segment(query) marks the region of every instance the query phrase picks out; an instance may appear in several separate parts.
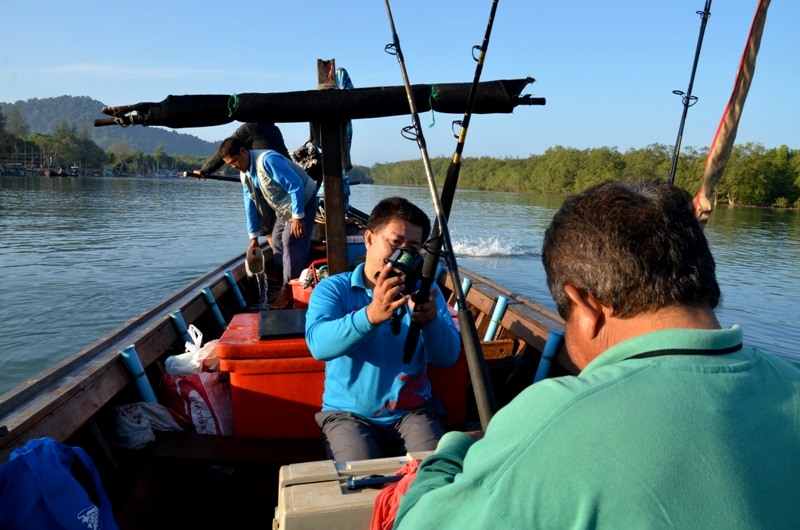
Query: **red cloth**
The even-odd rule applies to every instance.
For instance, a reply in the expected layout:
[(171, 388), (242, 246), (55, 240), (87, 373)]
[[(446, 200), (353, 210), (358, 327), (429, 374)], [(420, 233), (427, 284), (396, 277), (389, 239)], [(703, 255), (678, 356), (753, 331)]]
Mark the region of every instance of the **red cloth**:
[(421, 461), (420, 459), (414, 459), (403, 466), (394, 474), (399, 475), (404, 475), (400, 481), (388, 484), (380, 491), (375, 499), (371, 522), (370, 526), (370, 530), (391, 530), (395, 520), (396, 515), (402, 496), (408, 489), (415, 477), (417, 469)]

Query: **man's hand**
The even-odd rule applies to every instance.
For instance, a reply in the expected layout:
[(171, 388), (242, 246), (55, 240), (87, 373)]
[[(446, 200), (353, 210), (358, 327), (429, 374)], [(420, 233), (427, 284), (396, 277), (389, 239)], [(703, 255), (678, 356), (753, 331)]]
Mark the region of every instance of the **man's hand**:
[(249, 242), (248, 249), (251, 248), (258, 247), (259, 245), (258, 241), (258, 237), (254, 238), (251, 238)]
[(292, 236), (298, 239), (302, 238), (305, 234), (305, 229), (303, 219), (294, 219), (294, 217), (291, 221), (291, 230)]
[(415, 304), (412, 296), (409, 303), (411, 310), (411, 316), (412, 320), (424, 324), (435, 320), (438, 314), (437, 311), (436, 296), (439, 292), (435, 289), (431, 289), (429, 296), (428, 301), (423, 303)]
[(195, 170), (191, 172), (191, 175), (198, 179), (206, 180), (207, 176), (207, 175), (199, 170)]
[(404, 279), (402, 275), (390, 276), (393, 266), (386, 263), (375, 280), (375, 285), (373, 288), (373, 299), (367, 307), (367, 316), (369, 320), (373, 325), (377, 325), (390, 319), (397, 309), (403, 306), (408, 301), (408, 296), (401, 295), (404, 287)]
[(465, 431), (464, 433), (475, 441), (481, 440), (484, 436), (485, 432), (482, 430), (476, 430), (472, 431)]

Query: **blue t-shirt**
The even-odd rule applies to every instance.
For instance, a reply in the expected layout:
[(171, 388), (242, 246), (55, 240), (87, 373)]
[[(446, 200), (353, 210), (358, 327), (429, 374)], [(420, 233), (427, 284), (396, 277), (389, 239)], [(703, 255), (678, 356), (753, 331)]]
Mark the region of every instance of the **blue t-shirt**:
[(363, 262), (352, 272), (341, 273), (322, 280), (314, 289), (310, 298), (306, 318), (306, 337), (310, 351), (315, 358), (326, 362), (326, 372), (322, 410), (337, 410), (355, 413), (378, 423), (390, 425), (409, 412), (418, 408), (432, 397), (430, 383), (427, 376), (427, 363), (443, 367), (451, 366), (457, 361), (460, 349), (460, 337), (441, 292), (436, 295), (438, 315), (435, 320), (422, 326), (416, 352), (408, 365), (403, 362), (403, 350), (411, 320), (407, 308), (401, 320), (400, 332), (395, 336), (388, 321), (376, 326), (370, 323), (366, 315), (366, 307), (372, 299), (372, 291), (363, 284)]

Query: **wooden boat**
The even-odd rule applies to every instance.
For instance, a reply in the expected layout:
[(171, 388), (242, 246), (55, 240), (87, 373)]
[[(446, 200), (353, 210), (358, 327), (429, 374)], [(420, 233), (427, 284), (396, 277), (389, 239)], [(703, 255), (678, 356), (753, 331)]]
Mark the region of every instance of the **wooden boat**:
[[(257, 410), (258, 417), (236, 418), (236, 392), (249, 393), (253, 388), (237, 388), (236, 374), (231, 374), (235, 423), (243, 425), (271, 424), (276, 434), (261, 436), (219, 436), (180, 432), (156, 432), (156, 440), (140, 451), (115, 447), (115, 407), (143, 400), (120, 352), (132, 344), (151, 386), (158, 390), (167, 357), (184, 352), (186, 337), (177, 320), (202, 330), (204, 341), (233, 337), (229, 342), (258, 341), (259, 291), (256, 279), (247, 275), (243, 256), (237, 256), (201, 277), (88, 348), (68, 358), (3, 396), (0, 402), (0, 461), (6, 461), (12, 450), (37, 437), (51, 437), (86, 449), (99, 469), (121, 526), (132, 528), (158, 526), (167, 521), (208, 526), (213, 522), (239, 528), (246, 522), (271, 516), (276, 503), (279, 466), (300, 462), (325, 460), (320, 434), (283, 437), (279, 432), (297, 427), (275, 424), (269, 410)], [(532, 382), (550, 332), (562, 329), (562, 321), (547, 309), (484, 278), (462, 270), (464, 280), (472, 283), (465, 296), (481, 337), (496, 326), (492, 339), (482, 343), (498, 404), (503, 404)], [(293, 421), (306, 425), (313, 422), (314, 407), (307, 404), (308, 392), (321, 397), (321, 379), (294, 386), (289, 361), (317, 362), (310, 359), (278, 359), (276, 365), (286, 361), (286, 373), (276, 375), (268, 384), (258, 383), (265, 395), (257, 398), (308, 416)], [(478, 422), (464, 362), (458, 369), (451, 369), (461, 377), (448, 384), (461, 404), (460, 421), (450, 428), (475, 428)], [(453, 287), (448, 274), (441, 274), (439, 287), (452, 298)], [(324, 241), (315, 241), (315, 259), (324, 254)], [(562, 349), (556, 367), (569, 366)], [(264, 250), (268, 273), (271, 267), (269, 247)], [(494, 310), (505, 305), (502, 315)], [(270, 396), (270, 386), (278, 389)]]
[(57, 169), (44, 169), (43, 175), (47, 177), (59, 177), (76, 176), (78, 175), (65, 170), (62, 167)]
[[(405, 462), (402, 457), (355, 463), (336, 463), (324, 460), (321, 432), (312, 419), (321, 402), (321, 364), (304, 351), (303, 331), (287, 337), (261, 338), (260, 323), (286, 311), (260, 310), (260, 288), (256, 278), (248, 276), (243, 254), (219, 266), (84, 350), (76, 353), (0, 398), (0, 463), (30, 440), (46, 436), (86, 450), (98, 468), (121, 528), (181, 527), (186, 528), (236, 528), (273, 521), (273, 528), (367, 528), (376, 488), (347, 489), (347, 479), (377, 473), (390, 474)], [(543, 306), (463, 268), (456, 274), (438, 273), (437, 285), (451, 304), (463, 300), (458, 312), (470, 315), (474, 334), (481, 337), (478, 359), (463, 359), (443, 374), (431, 373), (434, 394), (444, 399), (450, 410), (446, 427), (467, 430), (482, 426), (482, 393), (499, 408), (546, 373), (557, 375), (577, 372), (557, 338), (563, 330), (563, 320)], [(217, 340), (221, 371), (230, 377), (234, 431), (231, 435), (198, 434), (190, 431), (154, 433), (155, 439), (139, 449), (125, 449), (117, 444), (115, 417), (118, 407), (143, 401), (142, 388), (158, 389), (169, 357), (184, 352), (189, 325), (201, 330), (206, 341)], [(344, 209), (340, 147), (341, 121), (351, 117), (326, 110), (322, 111), (323, 167), (325, 178), (325, 219), (313, 241), (312, 260), (325, 259), (333, 273), (351, 266), (347, 239), (363, 228), (363, 213)], [(174, 127), (206, 125), (228, 120), (227, 97), (200, 96), (207, 114), (188, 118), (166, 112), (178, 103), (183, 113), (195, 103), (194, 96), (172, 97), (160, 104), (148, 103), (105, 109), (113, 117), (95, 125), (161, 124), (160, 119)], [(312, 95), (316, 106), (327, 97), (332, 105), (352, 105), (341, 98), (381, 97), (402, 98), (398, 91), (379, 88), (373, 93)], [(322, 484), (323, 489), (289, 495), (286, 488)], [(142, 367), (132, 373), (124, 358), (133, 353)], [(275, 276), (269, 249), (264, 249), (266, 274)], [(269, 359), (246, 357), (255, 350), (272, 352)], [(304, 496), (310, 510), (304, 519), (300, 505)], [(302, 101), (303, 94), (291, 93), (291, 102)], [(301, 122), (318, 116), (302, 114)], [(385, 112), (376, 104), (370, 112)], [(520, 90), (528, 81), (515, 82)], [(518, 89), (509, 99), (519, 100)], [(397, 106), (388, 105), (390, 116)], [(262, 365), (261, 373), (250, 365)], [(491, 113), (492, 101), (484, 103)]]
[[(285, 316), (302, 319), (305, 310), (263, 310), (258, 275), (248, 275), (245, 256), (236, 256), (81, 352), (66, 359), (0, 398), (0, 463), (31, 439), (46, 437), (84, 448), (98, 467), (117, 520), (123, 528), (163, 527), (173, 523), (184, 527), (242, 527), (250, 521), (271, 518), (279, 502), (279, 480), (286, 484), (286, 466), (307, 462), (326, 463), (321, 430), (312, 419), (320, 407), (325, 364), (309, 356), (301, 325), (284, 323), (280, 337), (262, 339), (261, 322)], [(477, 350), (467, 348), (456, 366), (445, 370), (430, 369), (434, 393), (444, 401), (450, 411), (445, 424), (449, 429), (480, 429), (487, 402), (497, 408), (532, 383), (540, 364), (549, 336), (564, 327), (560, 318), (542, 306), (466, 270), (454, 275), (444, 268), (436, 280), (453, 305), (461, 299), (460, 315), (467, 315), (471, 334), (485, 338)], [(216, 339), (221, 371), (229, 378), (233, 431), (224, 435), (198, 434), (196, 426), (180, 432), (154, 432), (154, 440), (137, 449), (119, 445), (117, 418), (121, 406), (164, 398), (162, 382), (168, 357), (185, 352), (191, 326), (202, 332), (204, 344)], [(364, 213), (347, 207), (343, 193), (341, 120), (353, 118), (341, 109), (358, 108), (358, 117), (394, 116), (407, 101), (402, 89), (379, 87), (338, 94), (314, 91), (254, 97), (254, 101), (283, 101), (286, 97), (301, 108), (305, 97), (311, 101), (301, 119), (319, 120), (323, 145), (324, 206), (312, 248), (312, 263), (324, 258), (331, 273), (347, 270), (363, 250)], [(139, 111), (142, 124), (153, 124), (155, 115), (177, 127), (215, 117), (219, 97), (170, 96), (165, 104), (141, 104), (123, 107), (124, 112)], [(515, 106), (545, 103), (519, 94), (532, 78), (486, 84), (477, 104), (481, 112), (510, 112)], [(440, 112), (463, 112), (469, 85), (437, 85), (440, 97), (435, 104)], [(369, 515), (376, 488), (365, 488), (360, 513)], [(268, 246), (263, 252), (265, 274), (277, 278)], [(552, 367), (564, 373), (570, 366), (562, 347)], [(374, 464), (388, 473), (399, 468), (402, 462), (392, 458)], [(429, 101), (430, 86), (415, 86), (421, 103)], [(306, 291), (300, 287), (295, 294), (296, 306), (302, 305)], [(356, 473), (351, 471), (333, 479), (336, 485)], [(276, 513), (276, 526), (292, 527)], [(204, 109), (199, 116), (191, 109), (198, 103)], [(346, 524), (358, 524), (358, 518), (348, 516)], [(241, 97), (242, 106), (259, 106)], [(357, 102), (374, 101), (368, 110)]]

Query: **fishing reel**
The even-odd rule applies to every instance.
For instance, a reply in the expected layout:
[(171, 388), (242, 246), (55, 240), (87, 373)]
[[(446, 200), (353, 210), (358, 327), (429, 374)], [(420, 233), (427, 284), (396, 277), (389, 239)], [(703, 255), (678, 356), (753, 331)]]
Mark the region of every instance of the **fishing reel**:
[[(408, 247), (400, 247), (394, 251), (390, 257), (385, 259), (385, 263), (389, 263), (393, 266), (387, 277), (392, 277), (403, 276), (404, 280), (403, 289), (399, 295), (411, 294), (415, 291), (417, 283), (421, 277), (424, 259), (414, 248)], [(401, 321), (402, 317), (405, 312), (405, 307), (401, 307), (390, 319), (391, 332), (395, 335), (399, 335), (401, 328)]]
[(416, 285), (421, 277), (424, 259), (415, 248), (407, 247), (400, 247), (394, 251), (389, 258), (385, 259), (385, 263), (389, 263), (393, 266), (388, 277), (404, 276), (404, 286), (402, 294), (411, 294), (415, 291)]

